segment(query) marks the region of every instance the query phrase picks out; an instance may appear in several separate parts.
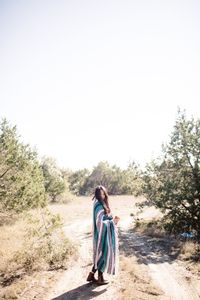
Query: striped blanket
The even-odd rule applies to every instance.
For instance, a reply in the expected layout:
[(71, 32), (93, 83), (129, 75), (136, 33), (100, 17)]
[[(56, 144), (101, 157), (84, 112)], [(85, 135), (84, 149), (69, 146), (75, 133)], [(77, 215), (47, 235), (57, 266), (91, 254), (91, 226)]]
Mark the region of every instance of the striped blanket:
[(93, 261), (95, 268), (103, 272), (107, 271), (108, 274), (116, 275), (118, 272), (118, 251), (119, 253), (118, 244), (118, 229), (113, 220), (113, 217), (105, 214), (105, 212), (102, 203), (95, 198), (93, 205)]

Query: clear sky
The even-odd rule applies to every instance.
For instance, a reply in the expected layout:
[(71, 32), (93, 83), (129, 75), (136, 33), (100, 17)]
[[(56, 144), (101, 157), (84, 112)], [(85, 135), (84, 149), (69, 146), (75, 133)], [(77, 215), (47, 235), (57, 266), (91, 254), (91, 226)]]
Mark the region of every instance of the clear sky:
[(102, 159), (125, 168), (131, 159), (142, 165), (160, 153), (162, 142), (167, 141), (175, 120), (178, 105), (187, 111), (188, 115), (200, 116), (200, 1), (186, 0), (156, 0), (105, 0), (94, 1), (60, 0), (53, 1), (37, 0), (0, 0), (0, 117), (6, 117), (13, 125), (17, 124), (18, 130), (24, 141), (36, 147), (41, 156), (45, 155), (55, 157), (60, 166), (75, 169), (86, 167), (91, 168)]

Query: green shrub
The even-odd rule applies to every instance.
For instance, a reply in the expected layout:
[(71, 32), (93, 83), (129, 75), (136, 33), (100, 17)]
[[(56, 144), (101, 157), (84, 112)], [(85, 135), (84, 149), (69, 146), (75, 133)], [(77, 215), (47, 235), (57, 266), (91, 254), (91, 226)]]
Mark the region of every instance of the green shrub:
[(200, 239), (200, 119), (195, 120), (194, 117), (188, 120), (185, 115), (186, 114), (179, 112), (169, 143), (163, 147), (163, 155), (158, 161), (154, 161), (147, 165), (146, 172), (144, 179), (146, 183), (144, 190), (147, 198), (157, 207), (161, 209), (164, 214), (163, 221), (167, 230), (171, 232), (180, 232), (192, 230), (199, 241)]

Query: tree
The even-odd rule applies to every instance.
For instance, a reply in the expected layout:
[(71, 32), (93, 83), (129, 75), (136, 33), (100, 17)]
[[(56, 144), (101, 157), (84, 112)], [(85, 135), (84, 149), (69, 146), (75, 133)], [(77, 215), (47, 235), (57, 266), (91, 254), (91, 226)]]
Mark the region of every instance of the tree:
[(95, 166), (85, 182), (82, 188), (82, 192), (87, 195), (93, 194), (94, 190), (97, 185), (103, 185), (107, 188), (108, 192), (108, 193), (112, 193), (111, 189), (112, 189), (113, 172), (108, 162), (106, 161), (101, 161), (96, 165), (98, 166)]
[(84, 187), (86, 183), (86, 181), (90, 173), (88, 169), (84, 168), (85, 169), (81, 169), (73, 172), (72, 171), (68, 178), (69, 182), (69, 187), (70, 191), (76, 195), (84, 195), (85, 193)]
[(58, 196), (64, 192), (66, 188), (65, 181), (63, 175), (61, 171), (58, 167), (56, 163), (55, 159), (49, 157), (45, 157), (43, 158), (42, 167), (43, 173), (45, 180), (45, 182), (44, 183), (46, 192), (49, 196), (53, 202), (55, 202)]
[(0, 210), (4, 211), (7, 210), (13, 210), (18, 212), (24, 210), (34, 207), (46, 205), (46, 200), (43, 175), (38, 160), (36, 151), (31, 150), (30, 146), (20, 142), (16, 126), (11, 126), (5, 118), (0, 124)]
[(171, 231), (178, 232), (186, 230), (193, 230), (197, 235), (198, 239), (200, 239), (200, 119), (195, 120), (193, 117), (187, 120), (185, 112), (179, 110), (178, 114), (172, 134), (171, 134), (169, 143), (162, 147), (163, 153), (160, 159), (151, 163), (147, 166), (146, 173), (144, 178), (146, 183), (145, 192), (150, 200), (165, 213), (165, 217), (166, 227)]
[(128, 166), (123, 172), (122, 177), (123, 175), (123, 180), (121, 189), (121, 193), (124, 194), (131, 194), (135, 196), (138, 196), (142, 194), (143, 190), (143, 185), (144, 183), (142, 177), (142, 172), (137, 164), (133, 161), (129, 163)]
[(77, 195), (92, 195), (97, 185), (104, 185), (107, 189), (108, 193), (112, 195), (127, 194), (139, 195), (142, 191), (142, 186), (143, 182), (142, 178), (142, 174), (138, 166), (134, 162), (130, 162), (126, 170), (122, 169), (116, 165), (111, 165), (106, 161), (101, 161), (95, 166), (94, 166), (91, 172), (87, 169), (84, 169), (73, 172), (69, 175), (69, 183), (70, 181), (69, 187), (72, 192)]

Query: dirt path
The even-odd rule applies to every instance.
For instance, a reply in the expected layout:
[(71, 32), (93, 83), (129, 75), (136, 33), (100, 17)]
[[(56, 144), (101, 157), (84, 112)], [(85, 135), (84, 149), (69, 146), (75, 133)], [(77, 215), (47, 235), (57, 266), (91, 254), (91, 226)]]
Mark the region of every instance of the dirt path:
[(140, 265), (146, 265), (148, 273), (152, 279), (153, 283), (163, 291), (163, 295), (160, 295), (154, 299), (192, 300), (196, 300), (200, 299), (200, 283), (199, 279), (194, 277), (181, 263), (182, 262), (176, 260), (168, 255), (166, 250), (165, 241), (167, 244), (167, 241), (155, 239), (145, 236), (141, 236), (129, 229), (128, 231), (122, 231), (120, 234), (120, 238), (122, 243), (121, 248), (125, 253), (126, 256), (130, 256), (134, 255), (137, 259), (137, 263)]
[[(169, 248), (172, 245), (169, 239), (165, 238), (153, 238), (134, 232), (133, 225), (125, 230), (120, 230), (121, 248), (127, 256), (135, 255), (137, 259), (137, 263), (146, 265), (148, 269), (148, 273), (151, 277), (154, 283), (163, 291), (163, 295), (159, 295), (157, 299), (190, 300), (195, 300), (200, 299), (200, 278), (195, 277), (192, 273), (187, 270), (182, 262), (177, 259), (179, 249), (174, 249), (173, 255), (169, 255)], [(148, 208), (143, 212), (139, 216), (145, 219), (151, 219), (156, 216), (157, 211), (153, 208)]]
[(65, 231), (67, 236), (73, 236), (73, 240), (80, 243), (79, 252), (79, 257), (78, 261), (73, 264), (70, 269), (65, 272), (57, 284), (48, 296), (48, 299), (55, 299), (60, 300), (73, 299), (112, 299), (115, 294), (117, 281), (107, 274), (106, 279), (110, 280), (108, 286), (97, 286), (93, 284), (86, 282), (86, 278), (92, 266), (91, 260), (92, 256), (92, 246), (91, 223), (91, 219), (85, 219), (84, 222), (80, 221), (76, 221), (73, 225), (65, 226)]
[[(83, 205), (77, 208), (80, 212), (76, 211), (75, 219), (71, 219), (69, 224), (66, 223), (64, 229), (67, 235), (80, 245), (79, 250), (80, 255), (78, 260), (66, 271), (62, 275), (55, 286), (50, 290), (48, 295), (45, 295), (45, 300), (85, 299), (127, 299), (121, 291), (130, 288), (126, 285), (132, 285), (133, 289), (129, 298), (134, 300), (141, 299), (157, 299), (161, 300), (172, 299), (195, 300), (200, 298), (200, 283), (198, 279), (193, 277), (183, 266), (165, 252), (165, 245), (163, 241), (158, 242), (151, 238), (146, 236), (141, 236), (132, 230), (133, 225), (132, 223), (133, 219), (130, 215), (131, 211), (135, 213), (137, 209), (133, 204), (133, 199), (129, 197), (125, 202), (122, 198), (112, 200), (112, 212), (122, 217), (119, 224), (120, 252), (128, 261), (133, 258), (136, 260), (137, 268), (141, 274), (139, 274), (140, 279), (136, 285), (136, 277), (130, 278), (128, 284), (125, 275), (128, 270), (126, 267), (116, 276), (110, 276), (106, 273), (105, 276), (110, 282), (108, 286), (98, 286), (86, 282), (86, 278), (92, 266), (91, 260), (92, 256), (92, 242), (91, 227), (92, 229), (90, 210), (90, 206), (85, 208), (85, 213), (83, 213)], [(158, 288), (158, 292), (146, 291), (146, 278), (155, 286)], [(148, 215), (155, 214), (155, 211), (145, 213)], [(145, 280), (143, 275), (145, 271)], [(123, 273), (123, 281), (121, 279)]]

